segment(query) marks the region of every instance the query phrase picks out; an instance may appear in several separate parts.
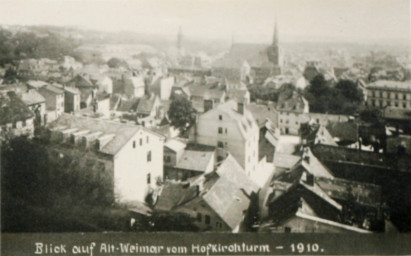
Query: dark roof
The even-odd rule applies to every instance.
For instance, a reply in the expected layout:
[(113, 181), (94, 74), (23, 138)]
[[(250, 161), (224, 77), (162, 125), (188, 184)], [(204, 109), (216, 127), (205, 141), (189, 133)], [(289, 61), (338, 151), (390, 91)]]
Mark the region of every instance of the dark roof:
[(138, 113), (147, 114), (151, 113), (152, 110), (155, 104), (156, 98), (154, 95), (150, 97), (145, 96), (145, 97), (140, 98), (136, 111)]
[(354, 142), (358, 140), (358, 128), (356, 123), (354, 122), (329, 122), (326, 127), (326, 128), (333, 137), (336, 137), (344, 141), (352, 141)]
[(286, 92), (280, 93), (278, 101), (276, 106), (278, 111), (286, 111), (299, 112), (303, 112), (306, 105), (307, 107), (308, 103), (306, 99), (296, 91), (293, 91), (291, 95), (288, 95), (288, 92)]
[(316, 177), (316, 182), (321, 188), (324, 192), (328, 194), (332, 198), (346, 201), (349, 200), (353, 200), (360, 204), (365, 205), (376, 207), (379, 207), (381, 203), (381, 187), (377, 185), (372, 184), (353, 181), (344, 179), (336, 178), (331, 179), (323, 177)]
[(0, 94), (0, 125), (8, 124), (26, 120), (34, 116), (33, 112), (29, 110), (25, 103), (17, 96), (15, 92), (9, 91), (6, 95)]
[(155, 205), (155, 210), (162, 211), (170, 211), (179, 205), (183, 198), (187, 199), (190, 198), (196, 198), (197, 194), (196, 188), (186, 183), (175, 182), (169, 180), (164, 183), (161, 189), (161, 191), (157, 201)]

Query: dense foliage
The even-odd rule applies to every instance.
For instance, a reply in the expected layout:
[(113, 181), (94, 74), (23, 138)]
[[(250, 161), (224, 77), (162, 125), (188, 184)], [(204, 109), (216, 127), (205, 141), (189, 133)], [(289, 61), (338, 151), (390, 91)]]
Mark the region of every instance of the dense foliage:
[(46, 33), (41, 35), (31, 32), (19, 32), (15, 34), (5, 29), (0, 29), (0, 66), (4, 66), (5, 64), (14, 63), (19, 60), (29, 58), (44, 58), (57, 59), (60, 57), (67, 55), (73, 56), (74, 49), (78, 46), (77, 43), (71, 40), (54, 33)]
[(113, 196), (112, 177), (101, 165), (88, 166), (79, 164), (87, 153), (83, 155), (53, 154), (47, 146), (35, 140), (31, 140), (24, 137), (19, 137), (2, 142), (1, 160), (2, 231), (15, 232), (43, 232), (76, 231), (120, 230), (124, 228), (127, 212), (113, 204), (114, 200)]
[(173, 126), (180, 129), (181, 133), (187, 130), (194, 124), (196, 116), (196, 111), (193, 107), (191, 102), (185, 98), (183, 97), (177, 97), (171, 102), (170, 107), (168, 112), (168, 116)]
[(121, 67), (128, 68), (128, 65), (126, 61), (122, 59), (115, 57), (112, 58), (107, 61), (107, 65), (111, 68), (117, 68)]
[(362, 107), (363, 93), (353, 81), (349, 80), (341, 80), (333, 87), (325, 80), (323, 75), (320, 74), (314, 78), (309, 86), (305, 89), (304, 94), (305, 98), (309, 101), (310, 107), (310, 112), (323, 113), (352, 115), (358, 112)]

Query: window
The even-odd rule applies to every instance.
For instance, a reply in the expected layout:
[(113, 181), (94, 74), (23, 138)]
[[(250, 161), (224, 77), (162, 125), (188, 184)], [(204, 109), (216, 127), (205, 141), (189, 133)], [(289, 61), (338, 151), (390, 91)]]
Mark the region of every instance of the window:
[(133, 141), (133, 148), (137, 147), (136, 146), (136, 141)]
[(217, 221), (216, 224), (217, 229), (218, 228), (222, 228), (222, 223)]
[(167, 163), (171, 162), (171, 157), (169, 156), (164, 156), (164, 161)]
[(291, 228), (286, 226), (284, 229), (284, 232), (287, 233), (291, 233)]
[(143, 143), (143, 141), (141, 137), (139, 141), (140, 147)]
[(205, 215), (205, 224), (208, 224), (209, 225), (211, 221), (211, 219), (209, 215)]
[(219, 141), (217, 143), (217, 147), (222, 148), (224, 148), (224, 146), (223, 142)]
[(395, 107), (398, 107), (398, 103), (396, 101), (395, 103)]
[(148, 151), (147, 154), (147, 162), (151, 162), (151, 157), (152, 159), (151, 152), (152, 151)]
[(406, 94), (405, 95), (404, 93), (403, 98), (405, 101), (407, 97), (406, 98)]
[(202, 221), (202, 217), (201, 213), (197, 213), (197, 221), (200, 222)]
[(151, 175), (149, 172), (147, 175), (147, 184), (151, 184)]
[(387, 101), (387, 106), (391, 106), (391, 102), (389, 101)]
[(280, 123), (282, 123), (282, 119), (280, 119)]
[(221, 134), (223, 133), (223, 128), (222, 127), (218, 127), (218, 133)]
[(146, 139), (146, 143), (149, 143), (149, 136), (147, 136)]
[(225, 128), (225, 134), (229, 133), (228, 132), (227, 128)]
[(219, 115), (219, 119), (221, 122), (222, 118), (222, 115)]
[(398, 94), (396, 92), (395, 97), (395, 99), (398, 99)]
[(403, 108), (406, 108), (406, 103), (403, 103)]

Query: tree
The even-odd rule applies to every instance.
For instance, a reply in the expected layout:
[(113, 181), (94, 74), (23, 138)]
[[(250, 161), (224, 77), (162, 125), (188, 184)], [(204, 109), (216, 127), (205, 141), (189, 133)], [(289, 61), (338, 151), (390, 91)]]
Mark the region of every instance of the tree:
[(111, 68), (116, 68), (121, 67), (128, 68), (128, 65), (126, 61), (122, 59), (116, 57), (112, 57), (114, 58), (109, 59), (107, 63), (107, 65)]
[(194, 124), (196, 115), (196, 110), (192, 107), (192, 103), (190, 101), (183, 97), (176, 97), (172, 102), (169, 109), (168, 114), (168, 116), (173, 126), (179, 128), (181, 132), (185, 132), (187, 130)]
[(346, 80), (339, 80), (335, 88), (347, 99), (354, 102), (361, 102), (363, 99), (363, 93), (353, 81), (345, 79)]

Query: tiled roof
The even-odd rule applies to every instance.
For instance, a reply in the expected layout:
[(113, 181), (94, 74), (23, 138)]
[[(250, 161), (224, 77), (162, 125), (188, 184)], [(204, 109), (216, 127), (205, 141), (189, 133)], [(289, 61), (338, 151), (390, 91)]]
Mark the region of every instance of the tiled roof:
[(409, 81), (404, 81), (406, 82), (400, 81), (383, 80), (379, 80), (367, 85), (366, 88), (369, 89), (385, 89), (407, 91), (411, 91), (411, 82)]
[(0, 94), (0, 125), (3, 125), (17, 122), (18, 121), (23, 121), (33, 117), (34, 116), (33, 112), (29, 110), (25, 103), (17, 96), (15, 92), (9, 91), (6, 95)]
[(138, 113), (144, 114), (148, 114), (152, 111), (155, 104), (156, 99), (158, 98), (154, 97), (156, 96), (150, 97), (145, 96), (145, 97), (140, 98), (136, 111)]
[(28, 91), (21, 94), (22, 99), (26, 105), (29, 105), (41, 103), (45, 102), (45, 98), (40, 94), (36, 91), (38, 90), (31, 89), (33, 90), (28, 90)]
[(66, 127), (67, 129), (76, 128), (80, 130), (89, 130), (90, 133), (97, 132), (101, 132), (104, 134), (113, 134), (115, 135), (113, 139), (99, 151), (112, 155), (117, 154), (124, 145), (139, 131), (144, 128), (139, 126), (133, 125), (124, 124), (116, 122), (84, 117), (83, 117), (64, 114), (49, 125), (50, 128), (62, 126)]
[(288, 154), (279, 153), (275, 153), (274, 158), (274, 165), (278, 168), (283, 168), (290, 169), (297, 164), (297, 163), (301, 158), (302, 157)]
[(185, 150), (175, 166), (176, 168), (189, 170), (205, 172), (210, 163), (213, 159), (214, 156), (214, 152), (199, 151)]
[(172, 150), (176, 152), (177, 152), (184, 149), (186, 146), (187, 145), (179, 140), (175, 139), (169, 139), (165, 142), (164, 146), (167, 147)]
[(46, 85), (47, 85), (47, 83), (43, 81), (40, 81), (31, 80), (27, 81), (27, 84), (31, 87), (36, 88), (34, 89), (38, 89)]
[(46, 84), (46, 85), (40, 88), (40, 90), (46, 90), (52, 93), (57, 94), (63, 94), (64, 92), (65, 91), (61, 89), (56, 87), (49, 84)]
[(303, 112), (305, 107), (305, 106), (309, 106), (307, 101), (303, 96), (298, 93), (294, 91), (293, 90), (292, 95), (289, 96), (284, 93), (280, 94), (277, 105), (277, 111), (282, 111)]
[(216, 171), (218, 175), (226, 177), (226, 178), (231, 180), (232, 182), (236, 184), (236, 186), (244, 190), (247, 194), (247, 195), (251, 195), (253, 192), (257, 192), (258, 188), (258, 187), (246, 174), (244, 170), (234, 158), (230, 153), (225, 160), (219, 165)]
[(266, 123), (266, 120), (269, 119), (272, 123), (277, 123), (277, 114), (275, 110), (275, 105), (274, 103), (262, 104), (258, 104), (253, 102), (247, 105), (247, 109), (251, 112), (259, 127), (263, 127)]
[(366, 183), (359, 182), (343, 179), (338, 178), (334, 178), (316, 177), (316, 183), (320, 186), (323, 191), (333, 198), (343, 200), (349, 200), (354, 199), (357, 203), (370, 206), (377, 207), (381, 205), (381, 187), (377, 185)]
[(203, 194), (203, 199), (216, 214), (232, 229), (234, 229), (243, 221), (244, 211), (248, 210), (250, 204), (250, 200), (241, 189), (237, 187), (235, 183), (229, 178), (223, 176), (219, 178), (216, 182), (204, 196)]

